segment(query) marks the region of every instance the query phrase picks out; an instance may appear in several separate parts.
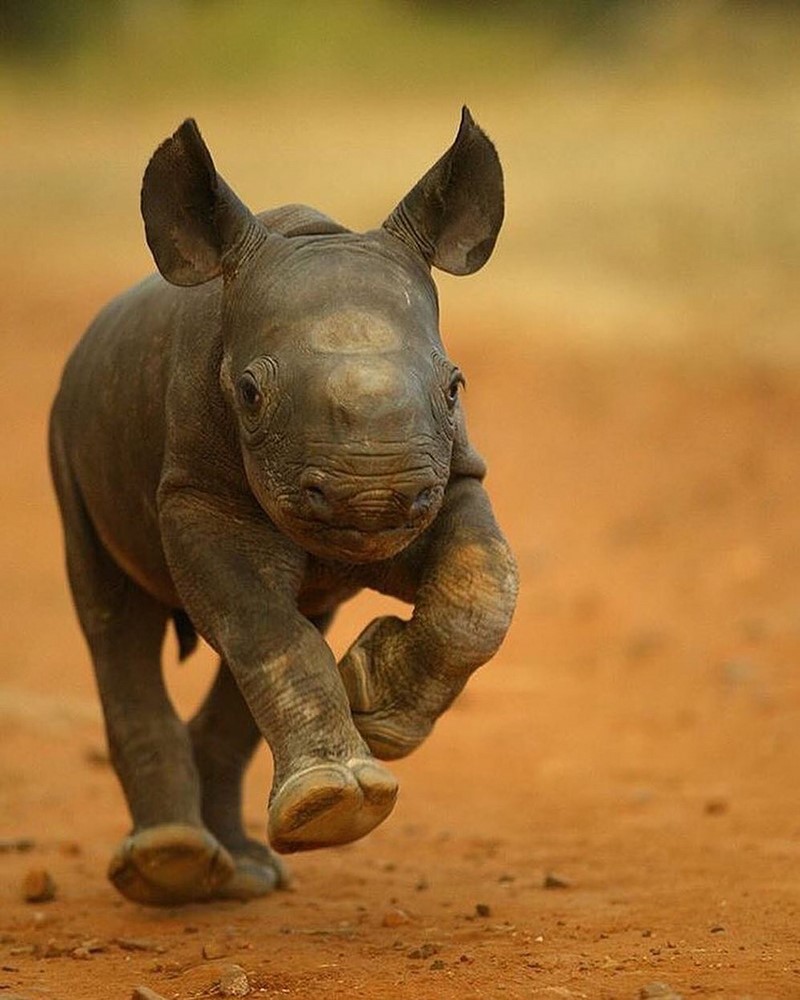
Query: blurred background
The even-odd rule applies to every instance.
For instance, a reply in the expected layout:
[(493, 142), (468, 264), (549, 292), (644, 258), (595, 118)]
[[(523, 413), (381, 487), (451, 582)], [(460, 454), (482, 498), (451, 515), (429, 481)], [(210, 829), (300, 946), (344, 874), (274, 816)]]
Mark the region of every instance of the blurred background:
[[(369, 911), (346, 960), (377, 973), (356, 951), (366, 939), (398, 982), (409, 964), (374, 920), (392, 898), (435, 924), (454, 897), (462, 914), (483, 898), (521, 931), (506, 953), (489, 934), (458, 938), (461, 951), (493, 950), (492, 962), (462, 967), (480, 995), (492, 995), (497, 968), (595, 996), (639, 996), (641, 970), (661, 963), (679, 992), (796, 996), (798, 826), (795, 790), (800, 776), (800, 3), (746, 0), (260, 0), (0, 0), (0, 497), (0, 733), (0, 831), (41, 837), (38, 863), (50, 865), (64, 891), (64, 928), (80, 905), (86, 939), (104, 935), (113, 903), (102, 874), (112, 846), (128, 827), (124, 802), (104, 758), (102, 725), (89, 662), (71, 607), (45, 451), (47, 415), (65, 359), (92, 317), (109, 298), (152, 270), (138, 209), (141, 174), (154, 148), (188, 115), (197, 118), (220, 172), (254, 210), (302, 200), (355, 229), (375, 227), (452, 141), (464, 102), (496, 143), (506, 172), (507, 220), (492, 260), (470, 279), (439, 275), (444, 341), (466, 374), (471, 439), (489, 460), (488, 488), (521, 565), (522, 586), (515, 624), (495, 663), (480, 672), (422, 749), (396, 766), (404, 791), (392, 821), (351, 850), (306, 856), (293, 864), (302, 886), (290, 919), (341, 926), (356, 900)], [(0, 879), (0, 940), (16, 940), (30, 922), (16, 888), (27, 862), (6, 855), (9, 879)], [(200, 698), (215, 666), (208, 650), (188, 667), (176, 667), (168, 654), (167, 680), (185, 712)], [(332, 634), (339, 652), (386, 603), (365, 595), (343, 611)], [(247, 819), (253, 835), (262, 837), (269, 762), (263, 751), (248, 778)], [(530, 885), (552, 866), (576, 885), (556, 903), (531, 902)], [(302, 995), (342, 996), (316, 979), (318, 938), (309, 938)], [(148, 923), (141, 932), (188, 952), (186, 935)], [(56, 994), (82, 963), (45, 962)], [(721, 963), (744, 970), (738, 991), (719, 983)], [(282, 947), (272, 916), (261, 929), (263, 948)], [(408, 892), (426, 859), (431, 892)], [(542, 965), (515, 953), (534, 939)], [(501, 844), (495, 864), (474, 845)], [(83, 856), (58, 851), (64, 840), (83, 845)], [(658, 946), (643, 953), (643, 927)]]
[(470, 319), (495, 338), (522, 324), (530, 341), (564, 339), (596, 347), (624, 343), (636, 350), (676, 350), (692, 356), (800, 359), (800, 289), (795, 273), (800, 224), (800, 3), (738, 0), (489, 0), (467, 3), (427, 0), (301, 0), (291, 3), (251, 0), (3, 0), (0, 4), (0, 184), (4, 197), (3, 266), (13, 285), (34, 280), (39, 300), (57, 303), (117, 289), (150, 268), (136, 204), (140, 175), (152, 148), (186, 116), (196, 116), (221, 170), (256, 210), (294, 199), (310, 202), (355, 228), (375, 225), (452, 138), (464, 102), (500, 148), (507, 177), (507, 223), (495, 258), (481, 277), (465, 282), (443, 281), (447, 320)]

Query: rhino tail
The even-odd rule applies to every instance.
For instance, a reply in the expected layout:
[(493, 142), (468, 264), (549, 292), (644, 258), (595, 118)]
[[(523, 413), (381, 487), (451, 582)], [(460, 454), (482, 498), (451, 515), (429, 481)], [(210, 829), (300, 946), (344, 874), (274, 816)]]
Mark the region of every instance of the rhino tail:
[(173, 623), (178, 644), (178, 655), (181, 662), (188, 658), (195, 650), (198, 642), (197, 633), (189, 617), (184, 610), (175, 610), (172, 615)]

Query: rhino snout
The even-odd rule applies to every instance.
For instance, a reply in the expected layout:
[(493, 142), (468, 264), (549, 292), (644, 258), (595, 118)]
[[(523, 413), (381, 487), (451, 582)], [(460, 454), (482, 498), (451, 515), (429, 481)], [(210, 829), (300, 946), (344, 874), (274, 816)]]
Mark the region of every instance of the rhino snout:
[(303, 502), (311, 518), (325, 525), (352, 528), (363, 531), (377, 531), (414, 526), (425, 518), (441, 499), (442, 489), (433, 476), (416, 477), (412, 480), (367, 488), (355, 486), (316, 470), (307, 470), (300, 479)]

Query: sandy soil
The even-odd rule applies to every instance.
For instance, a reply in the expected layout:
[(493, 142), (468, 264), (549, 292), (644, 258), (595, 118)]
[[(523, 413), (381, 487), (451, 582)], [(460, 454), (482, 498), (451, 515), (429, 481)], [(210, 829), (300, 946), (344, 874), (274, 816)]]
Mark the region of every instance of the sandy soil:
[[(385, 825), (357, 845), (296, 858), (293, 890), (256, 902), (148, 911), (121, 900), (104, 878), (105, 865), (128, 823), (121, 795), (103, 756), (102, 729), (87, 657), (75, 624), (62, 572), (59, 528), (44, 463), (44, 415), (70, 342), (47, 334), (54, 303), (21, 297), (10, 327), (29, 336), (23, 359), (17, 338), (3, 338), (0, 426), (3, 434), (3, 661), (0, 684), (0, 998), (127, 998), (138, 984), (170, 999), (218, 995), (226, 965), (242, 966), (254, 995), (313, 997), (539, 997), (631, 998), (661, 995), (652, 984), (662, 981), (682, 996), (789, 998), (800, 996), (800, 602), (800, 382), (764, 369), (693, 369), (655, 360), (540, 352), (525, 344), (525, 330), (506, 331), (507, 348), (451, 337), (451, 350), (469, 376), (467, 403), (473, 437), (491, 462), (490, 491), (520, 560), (523, 584), (514, 630), (495, 661), (481, 671), (423, 748), (396, 766), (402, 797)], [(179, 669), (169, 648), (167, 671), (176, 699), (187, 712), (202, 694), (214, 664), (206, 652)], [(262, 834), (270, 768), (264, 753), (249, 773), (246, 809), (252, 831)], [(383, 603), (362, 597), (342, 613), (332, 640), (339, 650)], [(53, 902), (25, 903), (22, 880), (41, 868), (56, 882)], [(60, 302), (60, 326), (75, 335), (91, 306)]]

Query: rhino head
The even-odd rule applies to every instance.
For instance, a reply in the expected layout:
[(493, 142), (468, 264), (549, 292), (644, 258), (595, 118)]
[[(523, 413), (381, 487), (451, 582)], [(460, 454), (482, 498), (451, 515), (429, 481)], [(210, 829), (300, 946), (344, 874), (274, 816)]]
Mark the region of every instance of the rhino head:
[(254, 497), (277, 526), (305, 550), (324, 558), (362, 563), (389, 558), (410, 543), (436, 517), (449, 479), (454, 440), (460, 420), (458, 396), (463, 377), (444, 351), (438, 327), (438, 303), (431, 265), (454, 274), (472, 274), (490, 258), (503, 218), (503, 175), (494, 147), (464, 107), (455, 142), (376, 230), (356, 234), (307, 209), (320, 222), (286, 234), (270, 224), (270, 213), (256, 217), (219, 176), (194, 120), (187, 120), (155, 153), (143, 177), (142, 203), (147, 239), (160, 273), (173, 284), (190, 286), (222, 277), (222, 360), (219, 379), (237, 424), (245, 473)]

